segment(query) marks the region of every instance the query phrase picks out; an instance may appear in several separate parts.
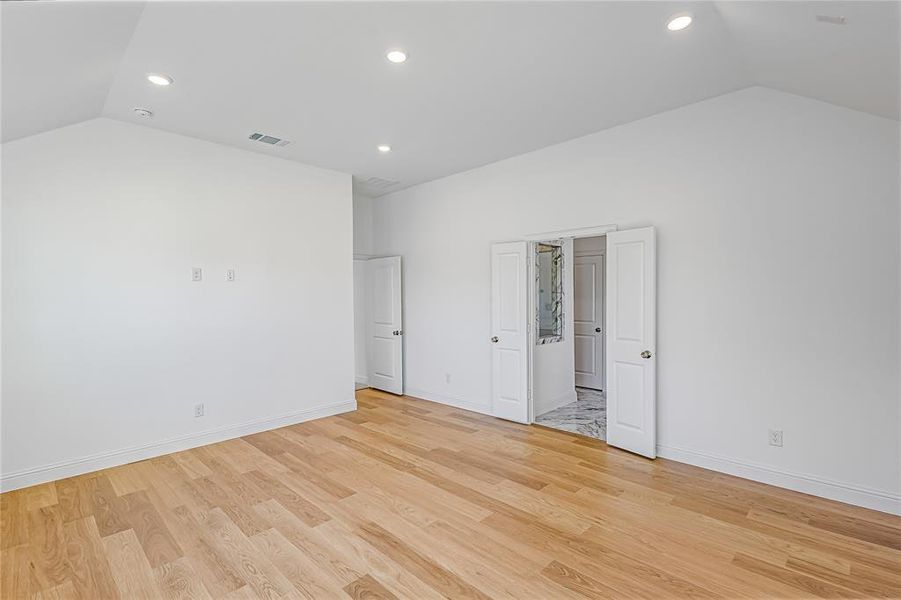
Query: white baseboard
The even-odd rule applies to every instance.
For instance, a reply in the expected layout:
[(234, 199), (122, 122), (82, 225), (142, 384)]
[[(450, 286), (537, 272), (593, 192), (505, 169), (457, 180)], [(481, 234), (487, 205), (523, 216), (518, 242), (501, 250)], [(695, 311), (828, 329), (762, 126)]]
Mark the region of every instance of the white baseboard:
[(746, 462), (687, 449), (663, 445), (657, 445), (658, 456), (680, 462), (791, 490), (901, 516), (901, 495), (895, 493), (842, 483), (808, 475), (784, 471), (763, 465)]
[(343, 402), (301, 410), (274, 417), (266, 418), (171, 438), (157, 442), (92, 455), (10, 473), (5, 473), (0, 476), (0, 488), (3, 492), (74, 476), (205, 445), (324, 417), (356, 410), (356, 400)]
[(577, 394), (574, 387), (572, 390), (562, 395), (552, 398), (543, 398), (536, 395), (533, 399), (533, 404), (534, 416), (536, 417), (555, 409), (577, 401)]
[(490, 403), (480, 404), (458, 398), (424, 390), (412, 388), (408, 388), (405, 392), (406, 395), (455, 407), (490, 416), (491, 409)]
[(355, 384), (364, 385), (369, 385), (369, 380), (368, 376), (356, 376), (355, 379)]

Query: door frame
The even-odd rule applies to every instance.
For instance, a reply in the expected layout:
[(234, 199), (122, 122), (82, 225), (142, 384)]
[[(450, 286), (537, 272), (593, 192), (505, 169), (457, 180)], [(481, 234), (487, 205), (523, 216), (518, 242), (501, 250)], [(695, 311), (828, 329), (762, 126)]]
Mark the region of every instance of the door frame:
[[(528, 284), (528, 312), (527, 316), (529, 339), (527, 356), (528, 382), (528, 422), (533, 424), (535, 419), (533, 389), (534, 391), (534, 351), (537, 332), (532, 325), (534, 313), (536, 308), (537, 286), (534, 260), (528, 260)], [(543, 241), (598, 237), (608, 233), (618, 231), (618, 227), (615, 223), (597, 226), (578, 228), (530, 234), (524, 238), (529, 244), (529, 257), (534, 256), (536, 244)], [(567, 340), (567, 335), (571, 337), (573, 332), (564, 330), (563, 342)], [(608, 292), (605, 285), (605, 297)]]

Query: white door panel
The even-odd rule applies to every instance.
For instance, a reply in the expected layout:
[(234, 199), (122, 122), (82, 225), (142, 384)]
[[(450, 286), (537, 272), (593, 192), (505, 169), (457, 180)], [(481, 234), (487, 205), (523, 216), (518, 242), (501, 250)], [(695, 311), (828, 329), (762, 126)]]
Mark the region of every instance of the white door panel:
[(528, 339), (527, 266), (528, 242), (495, 243), (491, 248), (491, 327), (490, 338), (492, 361), (492, 414), (498, 417), (524, 423), (528, 423)]
[(607, 289), (606, 324), (607, 350), (607, 440), (609, 444), (652, 458), (656, 456), (656, 265), (655, 231), (653, 227), (607, 233), (606, 285)]
[(603, 309), (605, 280), (604, 279), (605, 257), (601, 253), (584, 256), (576, 256), (574, 262), (574, 279), (573, 283), (574, 295), (574, 341), (575, 363), (575, 382), (577, 386), (603, 390), (605, 386), (605, 369), (604, 318)]
[(396, 394), (403, 394), (402, 287), (402, 278), (401, 257), (388, 257), (367, 260), (367, 303), (368, 307), (367, 346), (367, 357), (369, 386)]
[[(574, 334), (575, 356), (575, 369), (577, 376), (581, 374), (592, 376), (598, 375), (597, 366), (598, 368), (595, 336), (589, 335), (582, 335)], [(582, 385), (577, 381), (577, 385)]]

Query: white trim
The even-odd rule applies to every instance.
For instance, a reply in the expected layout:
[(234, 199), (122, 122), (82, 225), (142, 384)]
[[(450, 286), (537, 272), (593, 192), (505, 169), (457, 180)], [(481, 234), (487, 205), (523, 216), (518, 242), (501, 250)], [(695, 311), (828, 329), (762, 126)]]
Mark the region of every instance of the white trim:
[(369, 385), (369, 380), (368, 376), (364, 375), (359, 375), (355, 377), (355, 384), (365, 385)]
[(164, 440), (117, 450), (99, 453), (83, 457), (10, 473), (4, 473), (0, 479), (0, 488), (4, 492), (125, 464), (265, 431), (337, 414), (356, 410), (356, 399), (297, 411), (279, 416), (255, 420), (171, 438)]
[(613, 231), (618, 231), (617, 224), (609, 224), (592, 227), (587, 227), (532, 234), (526, 235), (524, 239), (530, 241), (541, 241), (546, 239), (567, 238), (580, 238), (601, 236)]
[(421, 399), (451, 406), (490, 416), (492, 416), (490, 402), (485, 404), (480, 404), (454, 397), (419, 389), (407, 388), (405, 395)]
[(901, 516), (901, 494), (838, 482), (814, 476), (785, 471), (767, 466), (728, 458), (692, 450), (658, 444), (657, 449), (658, 456), (672, 460), (747, 479), (816, 496)]
[(533, 423), (535, 418), (555, 409), (577, 401), (578, 399), (575, 389), (573, 389), (560, 396), (543, 401), (541, 397), (536, 397), (532, 400), (534, 411)]

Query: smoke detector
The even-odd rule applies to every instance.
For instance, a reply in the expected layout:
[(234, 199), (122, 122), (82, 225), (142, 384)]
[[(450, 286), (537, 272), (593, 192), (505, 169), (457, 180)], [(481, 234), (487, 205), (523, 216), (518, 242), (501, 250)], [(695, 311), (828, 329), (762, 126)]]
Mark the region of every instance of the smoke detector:
[(136, 115), (142, 118), (149, 119), (153, 117), (153, 112), (146, 108), (139, 107), (135, 107), (133, 110)]
[(256, 132), (249, 136), (250, 140), (272, 146), (278, 146), (280, 147), (285, 146), (291, 143), (290, 141), (266, 134)]

